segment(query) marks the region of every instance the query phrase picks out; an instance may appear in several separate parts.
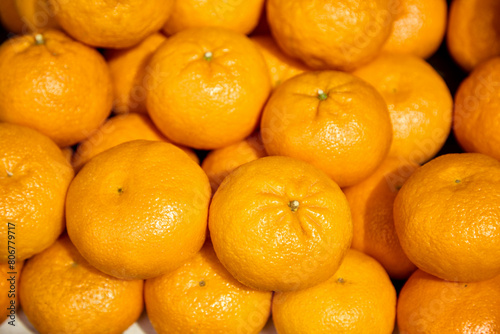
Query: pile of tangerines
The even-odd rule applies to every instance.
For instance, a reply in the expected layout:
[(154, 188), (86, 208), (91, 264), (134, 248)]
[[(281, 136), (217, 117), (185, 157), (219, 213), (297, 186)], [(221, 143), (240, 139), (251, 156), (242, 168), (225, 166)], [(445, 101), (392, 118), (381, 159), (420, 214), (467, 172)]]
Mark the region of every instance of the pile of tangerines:
[[(0, 17), (5, 28), (14, 34), (0, 46), (0, 307), (6, 318), (13, 303), (40, 333), (121, 333), (136, 321), (144, 309), (157, 333), (259, 333), (271, 317), (280, 334), (355, 333), (429, 333), (500, 333), (500, 1), (491, 0), (419, 0), (135, 0), (121, 1), (57, 0), (1, 0)], [(437, 51), (446, 35), (448, 53), (469, 74), (453, 97), (440, 74), (425, 61)], [(446, 140), (454, 136), (464, 152), (437, 156)], [(405, 282), (400, 292), (393, 283)]]

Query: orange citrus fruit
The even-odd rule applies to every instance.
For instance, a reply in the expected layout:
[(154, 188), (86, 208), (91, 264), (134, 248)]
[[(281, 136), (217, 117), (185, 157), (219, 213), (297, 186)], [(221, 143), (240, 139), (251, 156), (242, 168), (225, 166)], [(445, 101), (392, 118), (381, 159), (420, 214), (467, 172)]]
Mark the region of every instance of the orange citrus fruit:
[(246, 34), (250, 33), (257, 25), (263, 6), (265, 0), (244, 0), (246, 1), (236, 0), (231, 1), (223, 0), (184, 0), (175, 2), (172, 13), (164, 28), (165, 33), (171, 35), (190, 28), (211, 27), (220, 27), (229, 29), (239, 33)]
[(351, 70), (369, 61), (379, 53), (390, 34), (392, 25), (392, 17), (389, 12), (391, 0), (374, 0), (370, 1), (356, 0), (342, 0), (338, 1), (324, 0), (313, 1), (305, 0), (267, 0), (267, 15), (272, 33), (278, 44), (288, 55), (300, 59), (311, 68), (318, 69), (328, 69)]
[(60, 29), (59, 25), (55, 19), (55, 14), (53, 13), (53, 9), (48, 0), (15, 0), (16, 6), (25, 26), (24, 29), (31, 31), (43, 31), (51, 29)]
[(274, 91), (265, 108), (261, 123), (261, 131), (266, 151), (271, 155), (283, 155), (307, 161), (328, 174), (341, 187), (354, 185), (370, 175), (383, 161), (389, 150), (392, 135), (390, 118), (386, 104), (380, 94), (369, 84), (350, 74), (333, 71), (309, 72), (294, 77), (284, 82)]
[(159, 74), (151, 77), (151, 87), (147, 96), (147, 109), (154, 123), (172, 142), (199, 149), (212, 149), (224, 147), (237, 142), (251, 134), (257, 125), (262, 108), (268, 97), (270, 90), (270, 81), (265, 61), (256, 47), (246, 36), (220, 28), (193, 28), (181, 32), (168, 39), (153, 56), (149, 65)]
[(127, 113), (131, 112), (142, 113), (147, 113), (146, 104), (146, 97), (149, 87), (150, 76), (154, 74), (154, 69), (148, 66), (149, 61), (152, 55), (162, 43), (166, 41), (166, 37), (159, 33), (154, 33), (143, 40), (135, 46), (127, 49), (112, 49), (106, 50), (106, 57), (110, 70), (113, 83), (114, 95), (114, 113)]
[(65, 234), (50, 247), (27, 262), (21, 276), (21, 282), (19, 290), (24, 312), (29, 320), (40, 333), (117, 333), (121, 333), (137, 320), (143, 309), (143, 280), (128, 281), (117, 279), (102, 273), (93, 267), (80, 255)]
[(30, 34), (13, 38), (1, 45), (0, 50), (0, 121), (29, 126), (48, 136), (61, 147), (73, 145), (86, 138), (102, 124), (110, 112), (112, 105), (112, 90), (109, 70), (103, 58), (97, 51), (71, 39), (61, 32), (53, 30), (42, 33)]
[(243, 284), (257, 289), (269, 291), (287, 291), (300, 289), (312, 286), (326, 280), (335, 273), (350, 245), (352, 237), (352, 226), (350, 210), (344, 195), (336, 183), (325, 174), (308, 163), (286, 157), (264, 157), (241, 166), (225, 178), (212, 199), (209, 215), (209, 229), (214, 248), (221, 262), (231, 274)]
[(403, 252), (395, 229), (393, 217), (393, 204), (399, 189), (418, 166), (395, 158), (388, 158), (382, 164), (372, 175), (360, 183), (348, 188), (343, 189), (351, 209), (354, 229), (353, 235), (352, 248), (361, 251), (377, 260), (386, 270), (391, 278), (404, 279), (409, 277), (416, 267)]
[(0, 309), (2, 310), (2, 314), (0, 314), (0, 324), (7, 319), (15, 324), (16, 317), (20, 309), (19, 298), (19, 282), (23, 265), (23, 261), (17, 262), (15, 260), (10, 263), (0, 264)]
[(451, 3), (447, 33), (447, 41), (449, 53), (460, 66), (467, 71), (471, 71), (477, 65), (481, 62), (500, 55), (500, 3), (496, 0), (455, 0)]
[[(135, 140), (168, 141), (155, 127), (147, 115), (137, 114), (124, 114), (111, 118), (102, 126), (88, 138), (80, 143), (73, 157), (72, 162), (73, 166), (78, 170), (87, 162), (96, 155), (120, 144)], [(197, 163), (199, 162), (198, 158), (194, 152), (189, 148), (179, 147), (192, 159)]]
[(233, 278), (218, 260), (211, 244), (209, 242), (192, 258), (175, 271), (146, 281), (145, 286), (145, 300), (149, 318), (157, 333), (179, 334), (194, 333), (202, 334), (227, 333), (259, 333), (270, 316), (272, 292), (254, 290), (243, 285)]
[(492, 334), (500, 332), (500, 276), (480, 282), (448, 282), (435, 277), (421, 270), (417, 270), (408, 280), (401, 291), (399, 297), (397, 311), (397, 322), (401, 334), (437, 334), (470, 333)]
[(67, 190), (74, 174), (71, 166), (55, 143), (45, 136), (31, 129), (13, 124), (0, 123), (0, 250), (0, 263), (6, 263), (13, 258), (22, 261), (40, 252), (51, 245), (64, 230), (64, 206)]
[(244, 164), (261, 158), (267, 155), (259, 134), (254, 134), (244, 140), (229, 146), (211, 151), (203, 161), (201, 166), (209, 178), (213, 193), (215, 192), (225, 177), (238, 167)]
[(200, 167), (180, 149), (169, 143), (137, 140), (116, 146), (94, 157), (79, 172), (69, 187), (66, 204), (67, 231), (72, 241), (83, 256), (89, 263), (105, 273), (122, 279), (143, 279), (155, 277), (175, 269), (200, 249), (204, 243), (207, 226), (207, 213), (211, 193), (208, 178)]
[(423, 58), (427, 58), (434, 54), (441, 44), (446, 31), (447, 15), (447, 5), (446, 0), (400, 0), (394, 3), (394, 19), (392, 31), (386, 43), (383, 48), (383, 50), (391, 53), (410, 54)]
[(273, 299), (272, 310), (274, 323), (279, 334), (309, 333), (349, 333), (356, 334), (383, 333), (390, 334), (393, 330), (396, 313), (396, 292), (387, 274), (379, 263), (370, 257), (358, 251), (350, 250), (336, 273), (325, 282), (304, 290), (285, 292), (277, 292)]
[(438, 157), (420, 168), (410, 176), (397, 195), (394, 205), (394, 220), (396, 229), (402, 248), (410, 260), (421, 269), (433, 275), (446, 280), (471, 282), (489, 279), (500, 274), (500, 162), (490, 157), (476, 153), (466, 153), (462, 154), (450, 154)]
[(497, 57), (483, 63), (476, 68), (461, 84), (455, 96), (454, 120), (453, 127), (455, 136), (459, 143), (465, 151), (482, 153), (493, 157), (500, 161), (500, 114), (497, 107), (500, 103), (500, 57)]
[(288, 56), (281, 51), (271, 36), (259, 36), (250, 37), (261, 52), (266, 62), (270, 75), (273, 89), (286, 80), (292, 77), (307, 71), (309, 70), (304, 64), (297, 60)]
[(95, 47), (116, 48), (126, 48), (134, 46), (151, 34), (161, 29), (170, 15), (174, 4), (174, 0), (150, 0), (146, 1), (136, 0), (130, 0), (122, 2), (75, 0), (49, 0), (58, 23), (69, 35), (82, 42)]
[(25, 28), (25, 26), (19, 13), (16, 6), (16, 0), (0, 0), (0, 20), (5, 29), (13, 33), (19, 34), (22, 33)]
[(453, 102), (451, 94), (445, 82), (437, 72), (425, 61), (415, 56), (383, 54), (371, 63), (357, 70), (354, 74), (371, 84), (380, 92), (387, 104), (391, 118), (393, 131), (393, 141), (388, 155), (398, 157), (413, 163), (422, 163), (435, 156), (442, 147), (447, 139), (451, 129)]

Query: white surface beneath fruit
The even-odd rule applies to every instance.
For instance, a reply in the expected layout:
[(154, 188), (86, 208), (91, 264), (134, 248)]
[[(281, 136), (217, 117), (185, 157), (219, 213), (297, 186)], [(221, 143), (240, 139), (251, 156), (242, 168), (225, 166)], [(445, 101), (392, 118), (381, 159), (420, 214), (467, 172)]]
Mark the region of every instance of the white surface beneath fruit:
[[(16, 315), (15, 327), (9, 325), (7, 321), (4, 321), (0, 326), (0, 334), (34, 334), (38, 333), (33, 327), (26, 317), (22, 310)], [(140, 319), (124, 332), (124, 334), (156, 334), (156, 333), (149, 321), (145, 312), (141, 315)], [(277, 334), (271, 319), (270, 319), (265, 327), (260, 334)], [(396, 328), (393, 334), (398, 334), (399, 332)]]
[[(16, 315), (15, 327), (8, 324), (7, 320), (3, 322), (0, 326), (0, 334), (34, 334), (38, 333), (31, 324), (25, 315), (22, 310)], [(124, 334), (156, 334), (156, 333), (149, 321), (145, 312), (141, 315), (140, 319), (124, 332)], [(271, 321), (270, 320), (261, 333), (262, 334), (277, 334)]]

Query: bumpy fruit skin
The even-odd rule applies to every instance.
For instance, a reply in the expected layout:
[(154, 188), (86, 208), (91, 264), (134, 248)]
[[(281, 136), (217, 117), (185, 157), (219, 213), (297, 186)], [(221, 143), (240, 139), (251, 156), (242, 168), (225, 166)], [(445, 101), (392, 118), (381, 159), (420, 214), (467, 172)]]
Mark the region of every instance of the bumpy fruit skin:
[(415, 56), (384, 53), (369, 64), (356, 70), (353, 74), (373, 85), (383, 97), (387, 104), (391, 119), (393, 134), (393, 138), (389, 155), (411, 163), (423, 163), (434, 157), (442, 147), (449, 135), (451, 128), (453, 105), (453, 98), (443, 78), (425, 61)]
[(102, 124), (111, 111), (112, 103), (112, 88), (109, 70), (103, 57), (94, 49), (73, 40), (63, 33), (55, 30), (50, 30), (41, 34), (37, 33), (14, 37), (0, 46), (0, 121), (23, 125), (34, 128), (49, 137), (62, 147), (73, 145), (86, 138)]
[(12, 252), (15, 252), (16, 261), (22, 261), (40, 252), (50, 246), (63, 231), (65, 226), (64, 215), (64, 205), (68, 187), (74, 175), (73, 169), (59, 147), (47, 137), (32, 129), (17, 125), (0, 122), (0, 263), (7, 263)]
[(450, 7), (447, 35), (447, 43), (449, 52), (456, 62), (466, 71), (472, 71), (477, 65), (486, 60), (500, 55), (500, 31), (498, 28), (498, 21), (500, 18), (500, 2), (493, 0), (453, 0)]
[(407, 256), (416, 266), (430, 274), (449, 281), (471, 282), (490, 279), (500, 274), (500, 162), (485, 155), (474, 153), (440, 155), (413, 173), (400, 190), (394, 204), (394, 218), (396, 230), (402, 247)]
[(386, 270), (391, 278), (400, 279), (407, 279), (417, 268), (408, 258), (402, 249), (395, 229), (393, 217), (393, 207), (398, 191), (410, 175), (417, 169), (418, 165), (406, 162), (402, 162), (396, 158), (388, 158), (382, 164), (371, 176), (358, 184), (343, 189), (351, 209), (354, 230), (352, 248), (361, 251), (377, 260)]
[(259, 134), (258, 133), (249, 137), (244, 140), (229, 146), (211, 151), (205, 158), (202, 163), (202, 168), (209, 178), (213, 193), (215, 192), (226, 176), (240, 166), (244, 164), (258, 159), (267, 156), (266, 152)]
[(371, 1), (357, 0), (343, 0), (337, 1), (321, 0), (317, 1), (301, 0), (268, 0), (267, 5), (267, 16), (271, 31), (280, 48), (288, 55), (301, 60), (312, 69), (335, 69), (345, 71), (350, 71), (368, 62), (379, 54), (391, 31), (393, 17), (390, 12), (390, 0), (375, 0)]
[(15, 4), (23, 23), (23, 33), (31, 31), (44, 31), (52, 29), (61, 29), (55, 18), (52, 6), (50, 5), (49, 0), (14, 0)]
[(95, 47), (112, 48), (126, 48), (134, 46), (148, 36), (162, 28), (172, 11), (174, 0), (150, 0), (146, 1), (136, 0), (121, 1), (49, 0), (58, 23), (66, 32), (74, 38), (84, 43)]
[(265, 61), (256, 46), (245, 36), (229, 30), (220, 28), (193, 28), (181, 32), (168, 39), (153, 56), (149, 65), (154, 71), (150, 84), (151, 88), (147, 96), (147, 109), (154, 123), (172, 142), (199, 149), (217, 149), (233, 144), (249, 136), (256, 128), (264, 105), (271, 90), (270, 79)]
[(155, 70), (148, 66), (152, 56), (161, 44), (167, 40), (165, 36), (160, 33), (154, 33), (143, 40), (138, 44), (130, 48), (124, 49), (110, 49), (106, 50), (105, 55), (110, 71), (113, 83), (114, 101), (114, 112), (118, 114), (135, 113), (147, 114), (146, 99), (149, 87), (149, 81)]
[(85, 259), (98, 269), (112, 276), (124, 279), (145, 279), (158, 276), (178, 268), (185, 261), (199, 251), (205, 241), (208, 209), (211, 193), (208, 178), (199, 165), (180, 149), (170, 143), (138, 140), (118, 145), (94, 157), (81, 169), (69, 188), (66, 203), (67, 230), (72, 241)]
[(15, 291), (19, 292), (19, 285), (21, 273), (24, 263), (24, 261), (16, 261), (15, 263), (7, 264), (0, 264), (0, 309), (2, 310), (0, 314), (0, 324), (11, 315), (11, 309), (12, 301), (14, 301), (16, 310), (19, 310), (19, 293), (12, 294), (11, 283), (12, 276), (16, 277), (15, 278)]
[(174, 272), (148, 280), (145, 285), (145, 300), (149, 318), (158, 334), (174, 334), (197, 333), (201, 334), (226, 333), (244, 333), (255, 334), (259, 333), (266, 323), (270, 315), (271, 307), (272, 292), (255, 290), (244, 286), (232, 277), (218, 260), (211, 244), (207, 242), (203, 248), (180, 268)]
[(307, 66), (298, 60), (288, 56), (280, 49), (272, 37), (268, 35), (258, 35), (256, 36), (252, 36), (251, 39), (262, 53), (268, 67), (273, 89), (274, 89), (283, 82), (292, 77), (310, 70)]
[(500, 275), (488, 280), (477, 282), (451, 282), (439, 279), (421, 270), (417, 270), (409, 279), (404, 286), (399, 295), (397, 311), (397, 322), (400, 333), (415, 334), (435, 334), (474, 333), (492, 334), (500, 332)]
[[(75, 169), (78, 170), (93, 157), (111, 148), (123, 143), (135, 140), (144, 140), (169, 142), (155, 127), (147, 115), (133, 113), (115, 116), (109, 119), (95, 132), (88, 138), (80, 143), (72, 159), (72, 162)], [(179, 147), (197, 163), (200, 163), (197, 156), (190, 148)]]
[(374, 172), (386, 157), (390, 147), (392, 138), (392, 127), (389, 113), (384, 99), (371, 85), (351, 74), (334, 71), (305, 72), (284, 82), (275, 90), (265, 107), (261, 121), (261, 131), (264, 144), (269, 155), (279, 155), (288, 156), (308, 162), (327, 173), (340, 187), (350, 186), (360, 182)]
[(186, 29), (204, 27), (219, 27), (228, 29), (243, 34), (249, 34), (257, 25), (264, 4), (264, 0), (238, 0), (234, 1), (220, 0), (184, 0), (180, 1), (175, 1), (172, 13), (164, 27), (164, 32), (169, 36)]
[(465, 151), (486, 154), (500, 161), (500, 114), (498, 111), (498, 106), (500, 102), (500, 57), (496, 57), (479, 65), (461, 84), (455, 96), (455, 103), (453, 128), (456, 139)]
[(355, 250), (349, 250), (342, 264), (336, 273), (325, 282), (310, 288), (303, 290), (288, 292), (278, 292), (274, 295), (272, 308), (273, 320), (279, 334), (311, 333), (325, 334), (334, 333), (373, 334), (393, 334), (394, 323), (396, 314), (396, 292), (387, 274), (379, 263), (372, 258)]
[(241, 166), (224, 179), (214, 196), (210, 207), (209, 224), (211, 239), (218, 257), (227, 270), (238, 280), (247, 286), (266, 291), (287, 291), (306, 288), (324, 281), (333, 275), (339, 266), (351, 243), (352, 237), (352, 224), (350, 211), (344, 195), (336, 183), (325, 174), (308, 163), (286, 157), (264, 157)]
[(41, 333), (64, 333), (85, 334), (89, 333), (116, 334), (122, 333), (138, 319), (143, 309), (143, 280), (121, 280), (107, 275), (94, 268), (80, 255), (65, 234), (49, 248), (27, 261), (22, 273), (22, 279), (19, 289), (20, 298), (25, 313), (30, 322)]
[(395, 16), (391, 33), (386, 43), (383, 48), (383, 52), (402, 54), (410, 54), (424, 59), (429, 57), (437, 51), (443, 40), (446, 31), (447, 23), (447, 4), (446, 0), (401, 0), (403, 1), (392, 2), (394, 6), (390, 13)]

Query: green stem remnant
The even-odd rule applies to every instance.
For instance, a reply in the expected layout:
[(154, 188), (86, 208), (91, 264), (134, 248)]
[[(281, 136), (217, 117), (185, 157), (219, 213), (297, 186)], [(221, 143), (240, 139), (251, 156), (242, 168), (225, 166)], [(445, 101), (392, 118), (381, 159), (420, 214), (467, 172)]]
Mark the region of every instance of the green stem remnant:
[(457, 184), (461, 182), (461, 180), (457, 179), (456, 178), (455, 183), (457, 183)]
[(318, 99), (322, 101), (326, 100), (328, 97), (328, 95), (322, 90), (318, 90)]
[(123, 194), (124, 190), (123, 192), (123, 188), (118, 188), (118, 190), (117, 190), (120, 195)]
[(45, 42), (44, 38), (42, 34), (36, 34), (35, 37), (35, 43), (36, 45), (40, 45), (45, 44)]
[(292, 212), (296, 212), (298, 210), (299, 206), (300, 203), (296, 200), (293, 200), (289, 202), (288, 205), (290, 208)]
[(341, 277), (337, 279), (337, 282), (342, 284), (345, 283), (345, 280)]
[(213, 57), (213, 56), (212, 52), (209, 51), (205, 53), (204, 56), (203, 56), (206, 61), (211, 61)]

